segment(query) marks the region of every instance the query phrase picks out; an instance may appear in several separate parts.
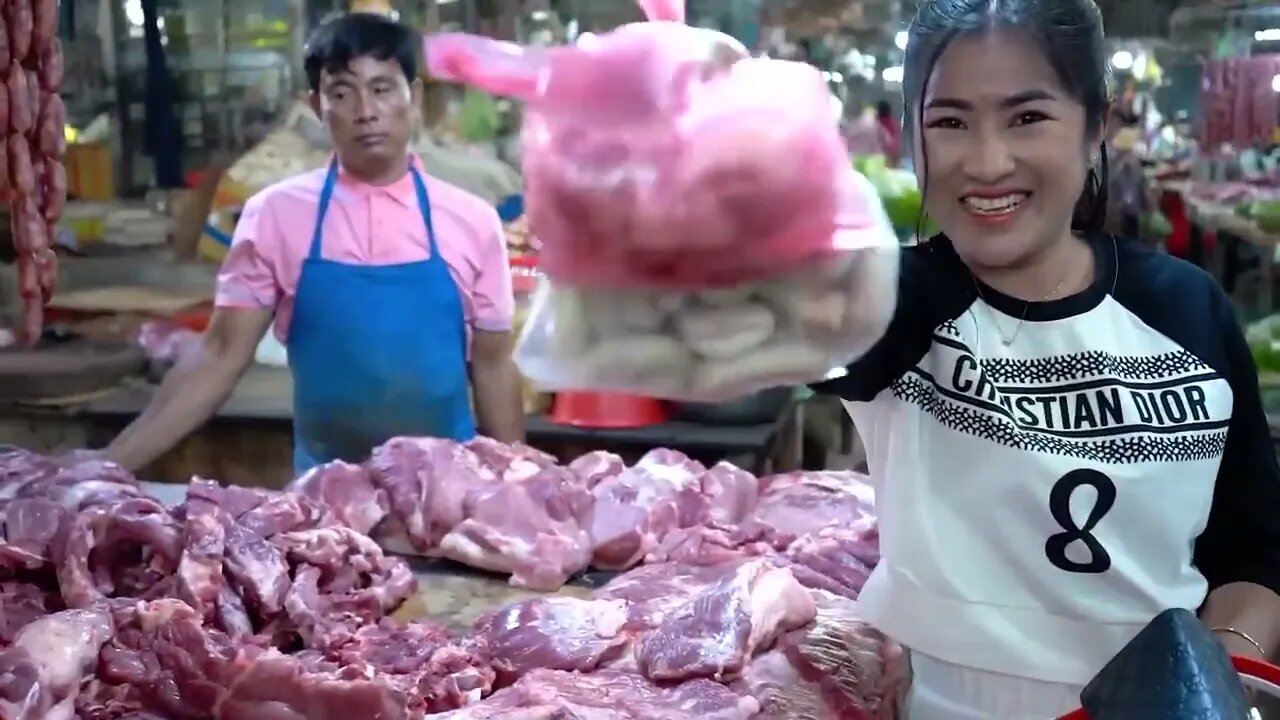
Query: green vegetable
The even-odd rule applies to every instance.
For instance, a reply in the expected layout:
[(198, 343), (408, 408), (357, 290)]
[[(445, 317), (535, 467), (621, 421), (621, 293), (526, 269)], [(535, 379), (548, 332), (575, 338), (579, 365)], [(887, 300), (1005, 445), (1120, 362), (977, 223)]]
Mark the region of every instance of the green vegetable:
[(1252, 203), (1252, 218), (1262, 231), (1270, 233), (1280, 233), (1280, 200), (1262, 200)]
[(1156, 211), (1151, 211), (1141, 218), (1139, 230), (1140, 235), (1145, 238), (1165, 238), (1172, 234), (1173, 229), (1171, 224), (1163, 213)]
[(494, 97), (472, 88), (466, 88), (460, 112), (459, 125), (460, 131), (464, 139), (469, 142), (482, 142), (494, 139), (501, 128), (501, 119), (496, 101)]
[(900, 231), (915, 233), (919, 224), (922, 233), (927, 236), (937, 232), (936, 225), (925, 216), (922, 223), (923, 203), (916, 176), (912, 172), (886, 167), (883, 156), (873, 156), (854, 159), (854, 167), (868, 179), (877, 192), (893, 226)]

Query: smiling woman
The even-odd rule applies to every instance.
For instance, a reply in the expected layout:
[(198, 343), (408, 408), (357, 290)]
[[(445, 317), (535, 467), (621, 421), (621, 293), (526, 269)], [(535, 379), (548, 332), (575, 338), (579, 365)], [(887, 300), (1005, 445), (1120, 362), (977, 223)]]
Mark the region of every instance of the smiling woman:
[(909, 720), (1043, 720), (1077, 708), (1081, 688), (1150, 620), (1169, 607), (1197, 611), (1230, 651), (1257, 657), (1275, 649), (1280, 634), (1280, 472), (1258, 394), (1256, 372), (1229, 300), (1209, 276), (1188, 264), (1101, 232), (1106, 210), (1107, 163), (1102, 141), (1109, 98), (1101, 19), (1093, 0), (921, 0), (906, 43), (904, 95), (910, 142), (928, 214), (944, 232), (904, 252), (897, 309), (887, 335), (842, 376), (815, 389), (841, 396), (863, 437), (877, 494), (883, 557), (858, 601), (866, 619), (910, 649), (914, 680), (908, 701)]

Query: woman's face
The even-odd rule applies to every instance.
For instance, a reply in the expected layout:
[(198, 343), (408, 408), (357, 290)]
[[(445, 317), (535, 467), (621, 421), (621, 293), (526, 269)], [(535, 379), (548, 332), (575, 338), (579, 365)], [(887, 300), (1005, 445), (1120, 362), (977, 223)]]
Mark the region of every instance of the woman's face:
[(1003, 268), (1020, 265), (1045, 248), (1069, 236), (1072, 212), (1084, 185), (1091, 150), (1101, 138), (1087, 138), (1084, 107), (1065, 90), (1048, 60), (1026, 34), (1001, 30), (957, 37), (940, 56), (929, 79), (922, 103), (924, 117), (917, 131), (923, 136), (927, 178), (926, 208), (966, 262), (980, 267)]

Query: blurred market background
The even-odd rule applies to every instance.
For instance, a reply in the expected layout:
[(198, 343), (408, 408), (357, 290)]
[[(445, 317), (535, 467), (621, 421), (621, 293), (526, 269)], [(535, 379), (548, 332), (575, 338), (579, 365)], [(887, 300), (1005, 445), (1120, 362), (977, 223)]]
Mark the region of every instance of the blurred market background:
[[(39, 349), (0, 352), (0, 442), (46, 451), (99, 444), (141, 411), (165, 368), (207, 323), (215, 275), (245, 199), (273, 182), (322, 164), (329, 150), (325, 131), (306, 105), (301, 55), (307, 34), (328, 14), (349, 9), (390, 13), (426, 31), (461, 30), (532, 44), (556, 44), (640, 18), (631, 0), (115, 0), (62, 0), (59, 32), (65, 52), (69, 203), (56, 235), (62, 270)], [(1133, 159), (1151, 202), (1151, 211), (1121, 229), (1209, 269), (1236, 300), (1264, 374), (1268, 398), (1280, 424), (1280, 322), (1274, 323), (1280, 217), (1280, 2), (1103, 0), (1116, 99), (1110, 138), (1115, 153)], [(804, 60), (825, 71), (855, 165), (872, 179), (906, 244), (927, 230), (909, 161), (878, 143), (879, 127), (900, 126), (902, 59), (912, 0), (689, 0), (690, 22), (729, 33), (760, 54)], [(676, 447), (695, 455), (740, 458), (751, 469), (859, 465), (855, 436), (838, 406), (784, 391), (727, 407), (641, 407), (622, 417), (619, 410), (569, 406), (528, 389), (530, 442), (568, 454), (574, 449)], [(536, 281), (536, 255), (522, 217), (518, 105), (425, 78), (424, 118), (417, 148), (430, 172), (480, 195), (500, 209), (507, 226), (517, 291), (526, 296)], [(288, 477), (291, 407), (284, 351), (268, 333), (254, 367), (214, 422), (152, 469), (151, 476), (185, 481), (191, 474), (257, 484), (264, 473)], [(12, 260), (0, 253), (0, 321), (17, 313)], [(888, 117), (876, 119), (880, 103), (888, 103)]]

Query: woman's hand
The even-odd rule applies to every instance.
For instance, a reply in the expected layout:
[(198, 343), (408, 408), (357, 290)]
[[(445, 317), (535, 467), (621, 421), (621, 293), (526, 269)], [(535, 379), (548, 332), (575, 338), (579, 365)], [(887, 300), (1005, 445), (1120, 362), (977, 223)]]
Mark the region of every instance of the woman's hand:
[(1266, 662), (1269, 660), (1256, 643), (1242, 634), (1221, 628), (1214, 628), (1213, 633), (1228, 654), (1234, 657), (1242, 657)]

